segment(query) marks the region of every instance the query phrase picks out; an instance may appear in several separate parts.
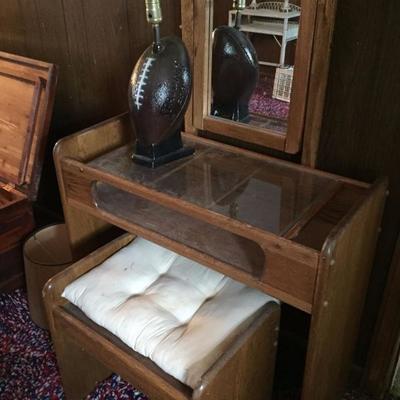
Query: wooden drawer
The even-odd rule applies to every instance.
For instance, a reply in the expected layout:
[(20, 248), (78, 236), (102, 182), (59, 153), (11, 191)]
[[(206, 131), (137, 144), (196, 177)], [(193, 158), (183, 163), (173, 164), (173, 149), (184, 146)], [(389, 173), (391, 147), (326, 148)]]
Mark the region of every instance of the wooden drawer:
[(318, 262), (318, 252), (284, 239), (279, 239), (271, 235), (259, 236), (247, 235), (242, 229), (229, 231), (214, 224), (212, 220), (201, 219), (179, 210), (158, 203), (132, 193), (134, 190), (122, 190), (110, 184), (105, 183), (106, 179), (91, 175), (91, 171), (85, 166), (66, 161), (64, 171), (65, 185), (69, 203), (75, 207), (85, 211), (123, 229), (139, 235), (204, 264), (248, 285), (261, 289), (310, 313)]
[[(218, 144), (200, 139), (186, 139), (187, 143), (196, 148), (195, 156), (152, 171), (132, 163), (129, 156), (131, 150), (130, 145), (122, 145), (85, 162), (69, 158), (62, 159), (60, 165), (67, 204), (75, 208), (125, 230), (141, 236), (204, 264), (250, 286), (260, 289), (305, 312), (311, 313), (322, 246), (335, 225), (366, 197), (367, 191), (365, 187), (329, 176), (316, 174), (295, 165), (232, 150), (222, 151)], [(257, 214), (245, 210), (245, 206), (262, 207), (265, 202), (266, 206), (264, 221), (258, 219)]]

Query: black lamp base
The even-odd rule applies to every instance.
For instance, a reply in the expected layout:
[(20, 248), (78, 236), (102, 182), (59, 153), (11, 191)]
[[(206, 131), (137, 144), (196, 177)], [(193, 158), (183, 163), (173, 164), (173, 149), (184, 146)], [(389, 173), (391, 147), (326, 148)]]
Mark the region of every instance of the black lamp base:
[(146, 146), (141, 145), (139, 142), (136, 142), (136, 149), (134, 154), (132, 155), (132, 159), (135, 163), (146, 166), (150, 168), (154, 168), (179, 159), (192, 155), (194, 152), (194, 148), (183, 145), (180, 131), (158, 144), (154, 144)]
[(213, 104), (211, 114), (214, 116), (238, 122), (245, 123), (250, 122), (250, 117), (248, 108), (248, 104), (244, 105), (235, 103), (237, 104), (224, 105), (218, 104)]

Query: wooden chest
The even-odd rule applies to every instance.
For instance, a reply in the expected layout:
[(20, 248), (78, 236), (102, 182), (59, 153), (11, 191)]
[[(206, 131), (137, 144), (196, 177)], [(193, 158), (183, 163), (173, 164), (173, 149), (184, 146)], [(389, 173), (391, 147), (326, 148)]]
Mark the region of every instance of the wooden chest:
[(36, 200), (44, 155), (46, 138), (48, 133), (54, 100), (57, 76), (57, 70), (54, 65), (0, 52), (0, 85), (1, 89), (0, 102), (0, 291), (10, 290), (21, 285), (23, 281), (23, 268), (21, 250), (22, 239), (35, 227), (31, 204)]

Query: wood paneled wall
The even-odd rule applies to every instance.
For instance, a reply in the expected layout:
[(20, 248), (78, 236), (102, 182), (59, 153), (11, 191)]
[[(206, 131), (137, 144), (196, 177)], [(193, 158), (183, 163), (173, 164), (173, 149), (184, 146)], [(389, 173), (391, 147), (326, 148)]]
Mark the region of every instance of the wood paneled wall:
[[(55, 205), (54, 199), (57, 195), (57, 186), (51, 160), (51, 149), (57, 139), (127, 110), (127, 86), (132, 69), (140, 54), (151, 43), (151, 31), (145, 19), (144, 0), (1, 0), (0, 9), (0, 49), (6, 51), (58, 64), (60, 68), (60, 74), (53, 121), (41, 189), (40, 201), (45, 207), (59, 211), (60, 207)], [(162, 34), (179, 34), (180, 16), (180, 0), (163, 0), (164, 23), (162, 25)]]
[(338, 1), (337, 14), (330, 71), (317, 167), (326, 170), (362, 180), (371, 181), (380, 176), (388, 176), (390, 180), (390, 195), (388, 199), (378, 249), (363, 320), (358, 357), (360, 363), (364, 363), (374, 326), (400, 226), (400, 59), (398, 55), (400, 39), (400, 30), (398, 20), (400, 13), (400, 2), (396, 0), (379, 1), (371, 0)]

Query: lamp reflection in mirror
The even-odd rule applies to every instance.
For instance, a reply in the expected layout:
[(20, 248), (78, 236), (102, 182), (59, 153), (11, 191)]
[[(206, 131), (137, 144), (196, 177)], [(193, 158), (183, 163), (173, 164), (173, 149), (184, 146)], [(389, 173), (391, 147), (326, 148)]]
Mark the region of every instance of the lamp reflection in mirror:
[(244, 9), (246, 5), (246, 0), (234, 0), (233, 6), (236, 11), (236, 19), (234, 27), (224, 26), (217, 27), (213, 33), (212, 64), (212, 88), (213, 94), (211, 115), (241, 122), (249, 122), (249, 102), (258, 81), (259, 73), (257, 54), (253, 45), (245, 34), (240, 31), (241, 16), (240, 11)]

